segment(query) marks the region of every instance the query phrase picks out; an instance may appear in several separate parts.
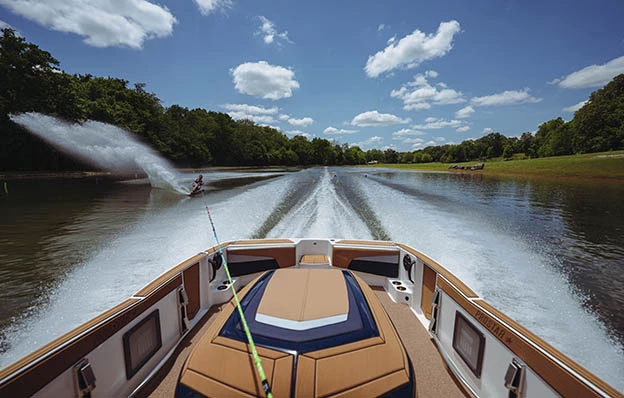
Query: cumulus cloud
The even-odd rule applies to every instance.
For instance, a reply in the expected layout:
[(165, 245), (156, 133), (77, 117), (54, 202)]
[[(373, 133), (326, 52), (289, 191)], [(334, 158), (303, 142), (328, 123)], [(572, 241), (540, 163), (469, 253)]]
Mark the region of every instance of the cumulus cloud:
[(258, 124), (262, 125), (275, 122), (275, 119), (270, 115), (255, 114), (251, 114), (240, 111), (228, 111), (227, 114), (231, 117), (236, 120), (250, 120)]
[(387, 40), (387, 44), (391, 44), (395, 42), (397, 37), (395, 34), (394, 36), (393, 36)]
[(275, 43), (280, 44), (284, 42), (293, 43), (289, 38), (287, 30), (279, 33), (274, 23), (265, 17), (260, 15), (259, 17), (261, 24), (259, 28), (255, 33), (256, 35), (260, 35), (263, 37), (263, 41), (267, 44)]
[(420, 136), (425, 135), (425, 133), (421, 131), (416, 130), (407, 128), (393, 132), (392, 135), (394, 140), (400, 140), (406, 138), (404, 137), (413, 136)]
[(423, 143), (424, 141), (423, 139), (419, 138), (406, 138), (401, 142), (411, 144), (416, 144)]
[(620, 74), (624, 73), (624, 56), (622, 56), (611, 60), (604, 64), (598, 65), (594, 64), (572, 73), (564, 77), (557, 82), (560, 87), (572, 89), (577, 88), (590, 88), (603, 86), (616, 76)]
[(470, 128), (469, 126), (463, 126), (456, 129), (457, 132), (465, 132), (471, 129)]
[(337, 135), (354, 134), (358, 132), (358, 130), (343, 129), (339, 129), (332, 126), (328, 126), (323, 132), (324, 134), (331, 135)]
[(370, 77), (376, 77), (383, 73), (400, 67), (413, 68), (417, 66), (424, 61), (443, 56), (452, 49), (452, 42), (454, 35), (460, 31), (460, 23), (452, 19), (452, 21), (440, 23), (436, 34), (426, 34), (418, 30), (402, 38), (397, 42), (392, 42), (384, 49), (369, 57), (365, 67), (366, 74)]
[(382, 114), (375, 110), (372, 111), (364, 112), (354, 117), (351, 123), (352, 125), (364, 127), (375, 126), (387, 126), (391, 125), (409, 123), (412, 119), (402, 119), (396, 115), (383, 113)]
[(275, 114), (279, 111), (277, 107), (267, 108), (260, 106), (251, 105), (243, 104), (225, 104), (221, 106), (226, 110), (231, 111), (242, 112), (250, 114)]
[(224, 9), (232, 7), (233, 2), (230, 0), (194, 0), (194, 1), (198, 8), (201, 14), (205, 16), (220, 9)]
[(357, 146), (361, 148), (362, 149), (368, 149), (373, 147), (374, 146), (378, 146), (383, 142), (383, 138), (379, 136), (374, 136), (362, 141), (351, 144), (351, 146)]
[(44, 1), (26, 0), (0, 0), (0, 3), (12, 11), (47, 28), (57, 31), (77, 34), (84, 37), (84, 42), (92, 46), (101, 47), (118, 46), (122, 47), (141, 48), (145, 40), (164, 37), (171, 35), (176, 19), (166, 7), (157, 5), (145, 0), (139, 0), (116, 2), (108, 0), (92, 0), (87, 2), (79, 0), (48, 0)]
[(488, 127), (486, 128), (484, 128), (481, 132), (482, 135), (486, 135), (492, 133), (493, 131), (493, 129)]
[(436, 87), (431, 85), (427, 79), (428, 77), (435, 78), (438, 76), (438, 72), (430, 70), (422, 74), (415, 75), (413, 80), (402, 86), (400, 89), (391, 91), (391, 97), (401, 99), (404, 104), (403, 110), (418, 110), (431, 108), (432, 104), (439, 105), (460, 103), (465, 101), (462, 93), (445, 87), (440, 90)]
[(529, 94), (530, 89), (526, 88), (522, 90), (512, 90), (481, 97), (474, 97), (471, 99), (471, 103), (476, 106), (491, 106), (512, 105), (526, 103), (536, 103), (541, 101), (543, 99), (534, 97)]
[(266, 125), (269, 127), (276, 128), (268, 123), (275, 123), (274, 115), (278, 112), (278, 107), (267, 108), (260, 106), (244, 104), (225, 104), (220, 106), (228, 111), (227, 112), (234, 120), (250, 120), (260, 125)]
[(283, 120), (287, 120), (291, 117), (289, 115), (285, 114), (280, 114), (279, 117), (280, 120), (285, 121)]
[(272, 65), (263, 60), (258, 62), (249, 62), (241, 64), (231, 71), (236, 90), (242, 93), (257, 96), (262, 98), (274, 100), (291, 97), (293, 89), (299, 88), (299, 83), (294, 79), (295, 75), (292, 70), (280, 66)]
[(314, 136), (310, 134), (302, 131), (300, 130), (288, 130), (290, 131), (286, 131), (286, 134), (293, 136), (299, 135), (308, 138), (310, 138)]
[(300, 119), (292, 118), (288, 119), (288, 123), (294, 126), (301, 127), (305, 127), (310, 125), (314, 123), (313, 119), (309, 117), (305, 117)]
[(583, 100), (585, 101), (580, 101), (580, 102), (574, 105), (563, 108), (563, 111), (566, 112), (571, 112), (571, 113), (575, 112), (585, 105), (588, 101), (589, 100)]
[(463, 108), (462, 108), (455, 113), (455, 117), (459, 119), (467, 118), (471, 116), (475, 111), (473, 107), (469, 105)]
[(431, 129), (454, 128), (460, 127), (463, 123), (462, 121), (453, 119), (451, 120), (446, 120), (441, 118), (429, 117), (425, 119), (425, 124), (419, 124), (411, 126), (412, 128), (417, 129), (429, 130)]

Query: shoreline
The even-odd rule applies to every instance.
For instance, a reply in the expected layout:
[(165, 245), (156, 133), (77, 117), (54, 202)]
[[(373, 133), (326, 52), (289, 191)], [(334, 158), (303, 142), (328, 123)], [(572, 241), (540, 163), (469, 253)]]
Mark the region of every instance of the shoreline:
[(421, 171), (455, 173), (464, 174), (509, 177), (538, 178), (574, 180), (598, 181), (624, 183), (624, 151), (613, 151), (609, 152), (527, 159), (504, 160), (500, 158), (483, 162), (485, 168), (481, 170), (474, 170), (452, 169), (452, 165), (465, 166), (471, 166), (481, 162), (477, 161), (450, 163), (441, 163), (437, 162), (404, 164), (386, 164), (364, 165), (369, 167)]
[(118, 173), (102, 171), (30, 171), (16, 172), (0, 172), (0, 181), (22, 180), (41, 179), (77, 179), (100, 178), (108, 180), (128, 180), (142, 178), (147, 178), (146, 174), (142, 172), (132, 173)]

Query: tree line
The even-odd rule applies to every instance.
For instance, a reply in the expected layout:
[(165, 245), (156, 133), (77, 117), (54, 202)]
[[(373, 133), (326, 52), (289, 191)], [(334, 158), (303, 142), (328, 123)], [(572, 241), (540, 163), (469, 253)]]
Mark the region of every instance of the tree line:
[(219, 166), (312, 165), (354, 165), (374, 161), (392, 163), (456, 162), (485, 159), (522, 153), (529, 157), (553, 156), (624, 148), (624, 75), (617, 76), (603, 88), (593, 93), (588, 103), (576, 112), (573, 120), (566, 122), (560, 118), (543, 123), (535, 134), (525, 133), (520, 137), (506, 137), (499, 133), (492, 133), (476, 140), (467, 140), (457, 145), (432, 146), (411, 152), (398, 152), (392, 149), (364, 151), (360, 148), (319, 138), (308, 139), (303, 136), (290, 137), (271, 127), (257, 125), (249, 120), (234, 120), (227, 114), (198, 108), (190, 109), (176, 105), (164, 107), (156, 95), (145, 90), (145, 84), (136, 84), (131, 89), (125, 79), (68, 74), (59, 69), (59, 62), (50, 53), (27, 41), (10, 29), (3, 29), (0, 40), (0, 171), (55, 170), (82, 170), (91, 168), (60, 152), (11, 121), (9, 115), (24, 112), (40, 112), (74, 122), (90, 119), (113, 124), (128, 130), (178, 166), (190, 167)]

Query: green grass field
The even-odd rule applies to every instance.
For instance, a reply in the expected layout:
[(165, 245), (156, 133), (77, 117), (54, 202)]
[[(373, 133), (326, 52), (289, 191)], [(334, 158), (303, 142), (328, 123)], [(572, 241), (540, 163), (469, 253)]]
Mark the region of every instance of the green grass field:
[[(525, 175), (551, 177), (603, 178), (608, 179), (624, 180), (624, 151), (612, 151), (608, 152), (530, 159), (504, 161), (503, 159), (491, 159), (486, 162), (484, 170), (476, 171), (467, 171), (459, 170), (459, 172), (501, 175)], [(379, 164), (371, 167), (406, 169), (434, 171), (449, 171), (449, 166), (456, 164), (465, 166), (480, 163), (477, 161), (459, 163), (444, 163), (402, 164)]]

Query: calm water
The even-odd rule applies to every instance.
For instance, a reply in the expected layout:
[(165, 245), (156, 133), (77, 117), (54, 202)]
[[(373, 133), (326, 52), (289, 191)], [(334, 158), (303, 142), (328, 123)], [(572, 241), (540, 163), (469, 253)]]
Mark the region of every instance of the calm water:
[(621, 390), (624, 371), (624, 205), (624, 184), (565, 180), (484, 177), (479, 175), (395, 171), (376, 169), (322, 168), (289, 172), (217, 172), (209, 175), (210, 191), (202, 198), (190, 198), (150, 187), (145, 180), (118, 183), (90, 180), (9, 182), (9, 195), (0, 195), (0, 364), (1, 367), (124, 299), (165, 270), (214, 243), (207, 222), (204, 205), (210, 205), (221, 240), (255, 237), (318, 237), (386, 239), (405, 242), (437, 259), (486, 299)]

